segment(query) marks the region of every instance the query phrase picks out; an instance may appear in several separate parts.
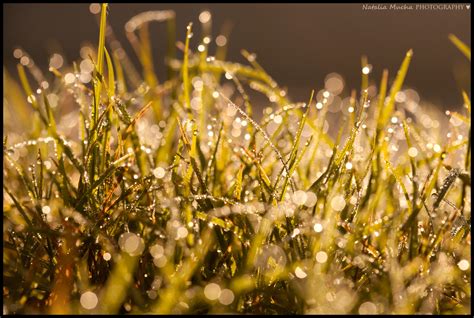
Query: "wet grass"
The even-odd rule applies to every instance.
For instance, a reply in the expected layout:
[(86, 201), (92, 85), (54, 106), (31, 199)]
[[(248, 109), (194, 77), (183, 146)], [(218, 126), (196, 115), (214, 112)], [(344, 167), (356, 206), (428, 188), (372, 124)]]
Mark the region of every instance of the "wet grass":
[[(413, 91), (402, 89), (414, 53), (409, 49), (398, 70), (385, 70), (381, 79), (371, 78), (368, 57), (362, 57), (362, 86), (336, 106), (333, 87), (308, 92), (308, 102), (295, 102), (256, 61), (255, 55), (243, 50), (249, 66), (225, 61), (227, 39), (220, 37), (214, 54), (210, 55), (209, 16), (201, 17), (203, 36), (195, 48), (190, 43), (195, 27), (190, 24), (186, 31), (176, 29), (174, 11), (147, 12), (132, 18), (124, 29), (142, 65), (137, 71), (108, 25), (106, 4), (101, 6), (98, 48), (85, 48), (83, 58), (69, 66), (52, 64), (45, 74), (34, 65), (32, 57), (20, 49), (17, 76), (4, 71), (4, 182), (3, 281), (4, 313), (396, 313), (469, 314), (471, 294), (470, 99), (463, 91), (464, 108), (444, 114), (413, 97)], [(152, 22), (166, 23), (168, 39), (167, 79), (159, 79), (155, 73), (148, 30)], [(261, 119), (257, 121), (248, 90), (258, 91), (268, 97)], [(453, 35), (450, 39), (470, 60), (470, 49)], [(176, 32), (186, 40), (175, 45)], [(336, 112), (338, 121), (329, 116)]]

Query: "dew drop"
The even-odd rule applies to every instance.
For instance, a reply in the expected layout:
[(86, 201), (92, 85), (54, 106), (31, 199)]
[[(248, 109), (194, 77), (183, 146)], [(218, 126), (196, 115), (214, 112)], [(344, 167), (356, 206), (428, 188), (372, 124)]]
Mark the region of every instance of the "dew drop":
[(136, 256), (140, 255), (143, 251), (145, 246), (144, 241), (144, 240), (134, 233), (124, 233), (120, 236), (119, 241), (119, 245), (121, 249), (125, 252), (129, 253), (132, 256)]
[(164, 168), (160, 167), (158, 167), (153, 170), (153, 174), (156, 178), (160, 179), (164, 177), (165, 176), (165, 172), (166, 172)]
[(209, 22), (211, 18), (211, 14), (210, 12), (206, 10), (207, 11), (202, 11), (199, 15), (199, 21), (204, 24)]
[(94, 292), (88, 291), (82, 294), (80, 298), (80, 302), (82, 307), (89, 310), (93, 309), (97, 306), (98, 302), (98, 298), (96, 294)]
[(328, 258), (327, 254), (323, 251), (319, 251), (316, 255), (316, 261), (319, 263), (324, 263), (326, 262)]
[(217, 300), (220, 296), (222, 292), (220, 287), (218, 284), (214, 283), (210, 283), (206, 285), (204, 289), (204, 296), (210, 300)]
[(413, 147), (410, 147), (408, 150), (408, 155), (413, 158), (417, 156), (418, 155), (418, 151), (417, 148)]
[(457, 263), (457, 266), (463, 271), (465, 271), (469, 269), (470, 265), (469, 261), (465, 259), (463, 259)]
[(336, 211), (342, 211), (344, 208), (346, 204), (344, 197), (342, 195), (338, 195), (334, 197), (333, 197), (331, 201), (331, 207)]
[(233, 302), (235, 297), (233, 292), (229, 289), (223, 289), (220, 294), (219, 297), (219, 302), (223, 305), (229, 305)]
[(361, 304), (358, 311), (360, 315), (368, 315), (377, 314), (377, 308), (375, 304), (371, 302), (365, 302)]
[(313, 227), (314, 231), (317, 233), (319, 233), (323, 231), (323, 228), (322, 224), (318, 223), (316, 223)]
[(292, 196), (292, 201), (297, 205), (301, 205), (305, 204), (305, 203), (307, 199), (307, 194), (306, 192), (301, 190), (298, 190), (294, 192)]
[(306, 272), (305, 273), (303, 269), (298, 266), (297, 268), (296, 266), (295, 273), (296, 277), (301, 278), (299, 279), (303, 279), (307, 277), (307, 273)]

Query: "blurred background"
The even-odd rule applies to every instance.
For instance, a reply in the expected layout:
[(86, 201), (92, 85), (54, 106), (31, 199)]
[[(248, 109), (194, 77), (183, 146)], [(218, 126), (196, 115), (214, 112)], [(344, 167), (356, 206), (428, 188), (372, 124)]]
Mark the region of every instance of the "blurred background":
[[(334, 71), (342, 76), (348, 89), (360, 89), (361, 75), (361, 56), (366, 55), (372, 67), (371, 80), (378, 85), (384, 67), (389, 69), (392, 80), (405, 54), (411, 48), (415, 51), (405, 83), (407, 87), (416, 89), (422, 100), (438, 105), (444, 109), (458, 109), (462, 106), (461, 88), (470, 93), (470, 63), (447, 38), (451, 32), (471, 46), (471, 9), (451, 10), (418, 10), (408, 11), (386, 10), (363, 10), (362, 4), (127, 4), (112, 3), (109, 7), (109, 21), (118, 39), (131, 57), (135, 57), (134, 52), (125, 36), (124, 25), (133, 16), (143, 11), (171, 9), (176, 12), (178, 40), (184, 40), (187, 23), (194, 22), (195, 35), (199, 35), (199, 15), (204, 9), (211, 12), (214, 39), (226, 24), (232, 27), (228, 42), (228, 60), (248, 64), (239, 51), (244, 49), (257, 54), (257, 60), (281, 86), (288, 88), (290, 98), (295, 101), (307, 101), (311, 89), (323, 89), (326, 75)], [(98, 16), (91, 13), (89, 4), (3, 4), (3, 61), (5, 67), (16, 76), (15, 66), (18, 60), (13, 57), (13, 49), (20, 47), (30, 54), (38, 65), (46, 71), (51, 54), (58, 52), (64, 55), (65, 63), (80, 59), (80, 48), (86, 41), (96, 45), (98, 38)], [(165, 24), (151, 23), (150, 30), (158, 75), (164, 76), (164, 59), (166, 47)], [(195, 50), (198, 44), (199, 36), (195, 36), (190, 42)]]

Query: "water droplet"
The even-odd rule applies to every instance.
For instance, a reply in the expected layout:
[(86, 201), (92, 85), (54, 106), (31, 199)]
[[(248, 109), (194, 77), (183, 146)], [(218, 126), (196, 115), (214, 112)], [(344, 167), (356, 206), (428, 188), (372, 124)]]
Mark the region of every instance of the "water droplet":
[(217, 36), (215, 41), (216, 41), (217, 46), (221, 47), (226, 45), (227, 43), (227, 38), (223, 35), (219, 35)]
[(217, 300), (220, 296), (222, 292), (220, 287), (218, 284), (214, 283), (210, 283), (206, 285), (204, 289), (204, 296), (210, 300)]
[(319, 251), (316, 255), (316, 261), (319, 263), (325, 263), (327, 261), (328, 257), (327, 253), (326, 253), (323, 251)]
[(360, 315), (370, 315), (377, 314), (377, 308), (375, 304), (371, 302), (365, 302), (361, 304), (358, 311)]
[(299, 205), (303, 205), (306, 201), (307, 199), (307, 195), (305, 191), (299, 190), (297, 191), (295, 191), (292, 196), (292, 200), (295, 204)]
[(179, 227), (176, 234), (176, 239), (178, 239), (185, 238), (188, 234), (188, 230), (184, 227)]
[(27, 66), (30, 62), (30, 61), (29, 57), (26, 56), (22, 56), (20, 59), (20, 63), (25, 66)]
[(301, 278), (299, 279), (303, 279), (307, 277), (307, 273), (305, 272), (304, 271), (301, 267), (297, 266), (299, 267), (296, 267), (295, 272), (296, 277)]
[(42, 211), (44, 214), (48, 214), (52, 211), (51, 210), (49, 206), (46, 206), (42, 207)]
[(470, 265), (469, 261), (465, 259), (463, 259), (457, 263), (457, 266), (463, 271), (465, 271), (469, 269)]
[(220, 294), (219, 297), (219, 302), (224, 305), (230, 305), (234, 300), (234, 293), (229, 289), (223, 289)]
[(161, 257), (164, 253), (164, 248), (160, 244), (156, 244), (152, 246), (149, 251), (150, 251), (150, 254), (154, 257), (152, 258), (157, 258)]
[(291, 235), (292, 239), (293, 238), (300, 234), (302, 232), (298, 229), (294, 229), (294, 230)]
[(13, 56), (18, 59), (22, 57), (23, 55), (23, 51), (20, 49), (18, 48), (13, 51)]
[(323, 228), (322, 224), (318, 223), (316, 223), (313, 227), (314, 231), (317, 233), (319, 233), (323, 231)]
[(199, 15), (199, 21), (204, 24), (209, 22), (211, 18), (211, 14), (210, 12), (206, 10), (207, 11), (202, 11)]
[(160, 167), (158, 167), (153, 170), (153, 174), (156, 178), (160, 179), (164, 177), (166, 172), (164, 168)]
[(92, 14), (96, 14), (100, 13), (101, 9), (101, 7), (99, 3), (92, 3), (91, 5), (90, 3), (89, 10)]
[(316, 203), (317, 201), (317, 197), (315, 193), (310, 191), (309, 190), (306, 194), (306, 202), (303, 204), (307, 207), (313, 207)]
[(32, 104), (36, 101), (36, 97), (33, 95), (29, 95), (27, 98), (28, 103)]
[(76, 79), (75, 75), (72, 73), (68, 73), (64, 76), (64, 80), (67, 85), (70, 84), (74, 83)]
[(362, 73), (366, 75), (370, 73), (370, 68), (367, 66), (366, 66), (362, 68)]
[(344, 197), (341, 195), (337, 195), (331, 199), (331, 207), (336, 211), (342, 211), (344, 208), (346, 204)]
[(413, 147), (410, 147), (408, 150), (408, 155), (413, 158), (417, 156), (418, 155), (418, 151), (417, 148)]
[(164, 267), (165, 266), (167, 261), (167, 257), (163, 255), (160, 257), (156, 258), (155, 257), (153, 261), (154, 265), (160, 268)]
[(80, 298), (80, 302), (82, 307), (89, 310), (93, 309), (97, 306), (98, 302), (98, 298), (96, 294), (94, 292), (88, 291), (82, 294)]
[(132, 256), (136, 256), (140, 255), (143, 251), (145, 246), (144, 241), (142, 238), (137, 235), (133, 233), (125, 233), (120, 236), (119, 241), (119, 245), (122, 250), (128, 253)]
[(149, 290), (148, 289), (147, 294), (150, 299), (155, 299), (157, 296), (157, 292), (153, 290)]

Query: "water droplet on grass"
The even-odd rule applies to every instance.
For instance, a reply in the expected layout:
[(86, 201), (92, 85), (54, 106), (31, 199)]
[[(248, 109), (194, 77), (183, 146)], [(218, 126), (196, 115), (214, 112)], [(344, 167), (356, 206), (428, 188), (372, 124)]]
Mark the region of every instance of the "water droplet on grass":
[(463, 259), (457, 263), (457, 266), (463, 271), (467, 271), (469, 269), (470, 265), (469, 261), (465, 259)]
[(223, 289), (220, 294), (219, 298), (219, 302), (224, 305), (229, 305), (233, 302), (235, 297), (233, 292), (229, 289)]
[(204, 296), (210, 300), (217, 300), (220, 296), (222, 292), (220, 287), (218, 284), (214, 283), (210, 283), (206, 285), (204, 289)]
[(325, 263), (327, 261), (328, 257), (327, 253), (326, 253), (323, 251), (319, 251), (316, 255), (316, 261), (319, 263)]
[(158, 167), (153, 170), (153, 174), (156, 178), (160, 179), (164, 177), (166, 172), (164, 168), (160, 167)]
[(314, 231), (317, 233), (319, 233), (323, 231), (323, 228), (322, 224), (318, 223), (316, 223), (313, 227)]
[(344, 197), (341, 195), (337, 195), (331, 199), (331, 207), (336, 211), (342, 211), (344, 208), (346, 204)]
[(98, 299), (97, 295), (94, 292), (88, 291), (82, 294), (80, 298), (80, 303), (83, 308), (90, 310), (95, 308), (96, 307), (98, 303)]
[(305, 272), (304, 271), (301, 267), (297, 266), (299, 267), (296, 267), (295, 272), (296, 277), (301, 278), (299, 279), (303, 279), (307, 277), (307, 273)]

